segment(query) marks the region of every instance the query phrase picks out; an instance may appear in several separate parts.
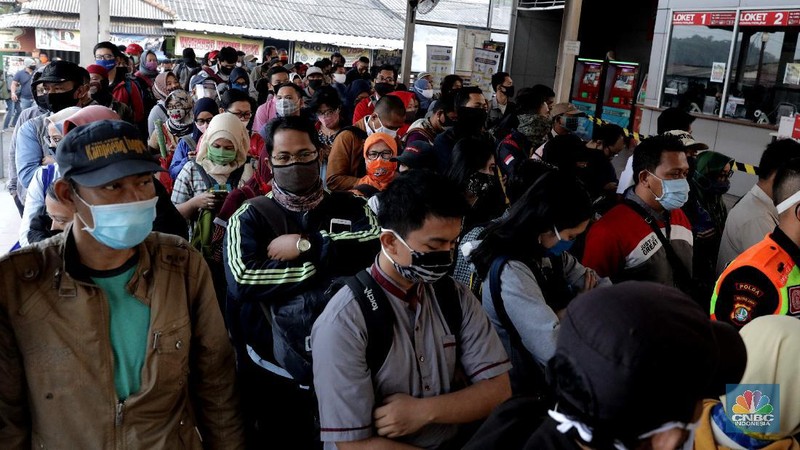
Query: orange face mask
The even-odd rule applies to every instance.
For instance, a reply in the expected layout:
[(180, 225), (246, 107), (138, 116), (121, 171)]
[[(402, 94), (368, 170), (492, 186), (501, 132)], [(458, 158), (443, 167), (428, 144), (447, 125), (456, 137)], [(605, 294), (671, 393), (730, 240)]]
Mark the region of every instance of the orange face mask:
[(397, 163), (379, 158), (373, 161), (367, 161), (367, 174), (373, 181), (381, 183), (387, 183), (393, 179), (395, 175), (397, 167)]

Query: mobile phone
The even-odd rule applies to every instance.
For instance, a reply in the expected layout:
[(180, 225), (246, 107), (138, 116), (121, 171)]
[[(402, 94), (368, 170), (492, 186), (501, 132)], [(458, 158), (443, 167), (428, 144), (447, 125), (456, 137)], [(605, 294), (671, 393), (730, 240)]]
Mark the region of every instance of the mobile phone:
[(344, 219), (332, 218), (330, 222), (330, 233), (337, 233), (348, 232), (352, 230), (352, 221)]

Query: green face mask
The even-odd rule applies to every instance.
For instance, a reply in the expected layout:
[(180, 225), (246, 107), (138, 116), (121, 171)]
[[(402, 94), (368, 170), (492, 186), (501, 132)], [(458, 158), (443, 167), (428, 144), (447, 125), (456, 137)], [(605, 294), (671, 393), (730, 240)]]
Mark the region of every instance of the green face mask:
[(224, 149), (213, 145), (208, 145), (208, 151), (207, 156), (210, 161), (215, 164), (220, 165), (226, 165), (230, 163), (236, 159), (236, 151)]

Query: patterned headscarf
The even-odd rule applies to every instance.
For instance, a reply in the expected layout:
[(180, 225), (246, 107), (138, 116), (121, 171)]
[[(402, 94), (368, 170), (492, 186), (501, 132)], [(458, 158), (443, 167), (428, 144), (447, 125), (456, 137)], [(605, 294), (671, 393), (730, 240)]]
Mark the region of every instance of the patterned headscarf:
[(170, 76), (176, 77), (171, 71), (167, 71), (157, 75), (154, 81), (153, 90), (154, 94), (158, 100), (164, 100), (168, 97), (167, 78)]
[(167, 126), (170, 132), (180, 138), (192, 132), (194, 121), (194, 117), (192, 112), (193, 106), (193, 102), (191, 97), (185, 90), (179, 89), (169, 94), (164, 102), (167, 110)]

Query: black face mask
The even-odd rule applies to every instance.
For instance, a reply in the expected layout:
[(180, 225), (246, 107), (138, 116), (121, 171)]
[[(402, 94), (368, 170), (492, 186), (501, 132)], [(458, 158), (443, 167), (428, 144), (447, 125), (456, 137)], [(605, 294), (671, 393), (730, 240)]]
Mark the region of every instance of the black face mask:
[(78, 99), (73, 97), (76, 89), (71, 90), (63, 93), (45, 94), (40, 97), (46, 105), (46, 108), (53, 113), (58, 112), (68, 107), (75, 106), (78, 104)]
[(303, 195), (309, 193), (320, 181), (320, 170), (319, 161), (315, 160), (305, 163), (294, 163), (286, 165), (274, 165), (272, 169), (275, 182), (280, 188), (296, 195)]
[(729, 191), (730, 187), (730, 183), (729, 179), (724, 181), (715, 181), (711, 182), (707, 190), (710, 194), (719, 196), (723, 195)]
[(467, 131), (468, 130), (475, 133), (481, 131), (485, 125), (487, 117), (487, 112), (482, 108), (472, 108), (461, 106), (458, 109), (458, 119), (456, 125), (459, 129)]
[(389, 94), (390, 93), (395, 91), (395, 86), (391, 84), (387, 83), (376, 83), (374, 87), (375, 91), (378, 95), (382, 97)]
[(481, 172), (474, 172), (469, 178), (467, 185), (467, 190), (477, 197), (482, 197), (493, 191), (498, 183), (498, 179), (497, 176), (492, 175)]
[(503, 86), (503, 93), (509, 98), (513, 98), (515, 91), (515, 90), (514, 86)]
[(308, 83), (309, 87), (315, 91), (321, 87), (322, 87), (323, 83), (323, 80), (310, 80)]
[(225, 75), (230, 75), (231, 71), (232, 73), (233, 68), (220, 65), (219, 68), (219, 72)]

